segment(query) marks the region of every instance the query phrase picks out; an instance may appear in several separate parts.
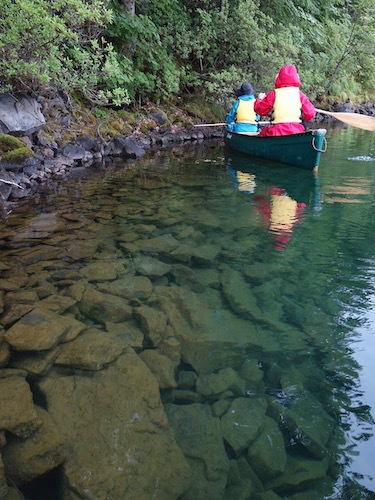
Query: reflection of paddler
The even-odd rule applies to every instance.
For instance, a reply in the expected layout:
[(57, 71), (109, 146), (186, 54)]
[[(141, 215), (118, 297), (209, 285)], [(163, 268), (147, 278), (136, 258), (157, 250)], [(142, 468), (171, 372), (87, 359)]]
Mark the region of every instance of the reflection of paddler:
[(275, 232), (289, 231), (293, 227), (296, 222), (296, 217), (298, 205), (296, 201), (291, 198), (285, 193), (274, 192), (275, 190), (280, 188), (272, 188), (270, 193), (271, 195), (270, 231), (271, 230)]
[(292, 230), (295, 224), (299, 223), (304, 209), (306, 205), (302, 202), (298, 202), (289, 197), (283, 189), (276, 187), (272, 187), (269, 191), (270, 198), (263, 196), (256, 196), (255, 198), (259, 212), (263, 215), (264, 219), (273, 235), (276, 250), (282, 251), (292, 236)]
[(247, 173), (237, 170), (236, 170), (229, 166), (229, 171), (231, 176), (234, 180), (234, 184), (238, 191), (251, 194), (254, 193), (256, 186), (255, 178), (257, 177), (253, 174)]
[(255, 180), (255, 176), (254, 174), (244, 173), (240, 171), (236, 171), (237, 184), (238, 182), (237, 187), (239, 191), (244, 192), (253, 193), (255, 189), (256, 185)]

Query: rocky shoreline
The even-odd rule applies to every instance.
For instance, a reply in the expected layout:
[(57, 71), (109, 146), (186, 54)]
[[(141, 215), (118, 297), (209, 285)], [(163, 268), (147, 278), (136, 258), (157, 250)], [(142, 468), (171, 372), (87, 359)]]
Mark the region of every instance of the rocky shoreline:
[[(194, 128), (194, 122), (201, 121), (188, 116), (176, 123), (172, 118), (161, 111), (150, 112), (141, 123), (147, 123), (148, 130), (142, 131), (139, 123), (128, 125), (129, 133), (124, 134), (115, 129), (113, 134), (102, 135), (98, 123), (91, 127), (93, 133), (77, 130), (71, 135), (69, 128), (73, 125), (65, 103), (62, 98), (40, 102), (27, 96), (3, 99), (1, 95), (0, 100), (0, 205), (30, 196), (38, 190), (40, 186), (47, 182), (67, 177), (75, 169), (110, 164), (119, 160), (142, 158), (151, 149), (185, 144), (210, 138), (222, 138), (222, 127)], [(54, 128), (52, 133), (47, 129)]]
[[(72, 104), (66, 97), (53, 92), (52, 96), (42, 96), (36, 99), (26, 96), (15, 96), (8, 94), (0, 95), (0, 205), (3, 211), (6, 204), (33, 195), (44, 183), (67, 177), (77, 167), (89, 168), (95, 165), (107, 165), (119, 159), (138, 159), (154, 148), (161, 148), (214, 138), (222, 138), (223, 127), (194, 128), (195, 123), (220, 121), (213, 116), (198, 116), (199, 111), (183, 112), (178, 108), (171, 108), (167, 112), (154, 106), (147, 106), (138, 122), (130, 113), (121, 113), (109, 123), (101, 121), (92, 114)], [(350, 103), (342, 104), (336, 103), (330, 110), (337, 111), (352, 111), (375, 116), (375, 103), (354, 109)], [(317, 115), (315, 122), (329, 122), (335, 119), (325, 116)]]

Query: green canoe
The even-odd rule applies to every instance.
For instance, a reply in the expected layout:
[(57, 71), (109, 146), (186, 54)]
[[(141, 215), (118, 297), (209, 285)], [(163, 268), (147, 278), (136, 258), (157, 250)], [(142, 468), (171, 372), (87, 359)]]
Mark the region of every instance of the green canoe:
[(283, 136), (267, 137), (260, 137), (255, 135), (225, 131), (224, 141), (226, 146), (232, 150), (246, 154), (255, 157), (262, 158), (312, 171), (317, 169), (319, 165), (321, 153), (326, 151), (326, 129), (315, 129), (302, 133)]

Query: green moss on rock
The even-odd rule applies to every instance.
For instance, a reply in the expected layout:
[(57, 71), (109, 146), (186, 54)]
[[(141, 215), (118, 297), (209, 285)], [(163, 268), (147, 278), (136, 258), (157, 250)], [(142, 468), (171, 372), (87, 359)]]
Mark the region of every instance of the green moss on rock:
[(131, 113), (125, 110), (119, 110), (118, 112), (117, 110), (117, 115), (121, 118), (128, 124), (132, 126), (134, 126), (135, 125), (137, 120), (133, 113)]
[(25, 143), (21, 140), (15, 137), (8, 134), (1, 133), (0, 136), (0, 152), (2, 153), (6, 153), (10, 151), (25, 147)]
[(150, 119), (146, 119), (141, 122), (139, 128), (142, 133), (146, 133), (150, 131), (154, 130), (157, 128), (157, 124), (154, 120)]
[(34, 153), (30, 147), (24, 145), (24, 143), (23, 142), (23, 147), (19, 147), (13, 150), (6, 153), (2, 156), (2, 159), (10, 163), (20, 163), (29, 158), (34, 156)]

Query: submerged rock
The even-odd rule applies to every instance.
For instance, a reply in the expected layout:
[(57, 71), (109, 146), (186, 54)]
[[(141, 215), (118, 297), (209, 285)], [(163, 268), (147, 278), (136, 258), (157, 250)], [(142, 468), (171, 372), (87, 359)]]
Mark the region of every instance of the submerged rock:
[(196, 386), (199, 393), (205, 396), (213, 397), (218, 395), (227, 391), (233, 391), (234, 394), (243, 396), (245, 393), (245, 382), (232, 368), (228, 367), (218, 371), (219, 372), (206, 375), (202, 375), (197, 379)]
[(26, 438), (33, 434), (42, 424), (37, 414), (32, 398), (32, 394), (29, 385), (23, 377), (17, 375), (0, 378), (0, 430), (4, 430), (22, 438)]
[(284, 330), (285, 326), (278, 319), (273, 317), (269, 314), (266, 315), (260, 308), (257, 299), (250, 286), (244, 279), (241, 273), (233, 269), (228, 266), (224, 266), (221, 276), (221, 281), (223, 289), (223, 292), (233, 311), (239, 315), (249, 319), (258, 321), (267, 325), (277, 330)]
[(131, 318), (132, 316), (132, 309), (127, 300), (121, 297), (107, 293), (103, 293), (88, 285), (83, 293), (80, 301), (79, 301), (78, 306), (82, 313), (87, 317), (95, 320), (103, 324), (109, 321), (117, 320), (117, 322), (121, 322)]
[(148, 366), (150, 370), (154, 375), (159, 384), (160, 389), (162, 390), (175, 388), (177, 385), (174, 372), (175, 371), (175, 367), (172, 361), (167, 357), (159, 353), (155, 350), (150, 350), (150, 349), (142, 352), (139, 356), (142, 360)]
[(57, 467), (68, 457), (69, 452), (61, 434), (47, 412), (41, 408), (36, 408), (37, 413), (41, 423), (41, 427), (37, 430), (27, 439), (15, 438), (9, 439), (7, 444), (2, 451), (7, 478), (14, 484), (19, 485), (30, 481)]
[(210, 498), (222, 498), (225, 489), (229, 467), (229, 461), (226, 454), (222, 437), (220, 420), (212, 416), (209, 405), (196, 404), (178, 405), (166, 404), (166, 411), (177, 441), (185, 455), (189, 460), (193, 475), (189, 490), (182, 497), (187, 500)]
[(5, 335), (6, 340), (15, 350), (24, 351), (40, 351), (50, 349), (59, 343), (64, 338), (68, 328), (66, 324), (61, 324), (59, 320), (59, 315), (47, 309), (36, 308), (24, 316), (7, 331)]
[(73, 376), (50, 376), (40, 382), (40, 388), (47, 397), (49, 412), (59, 428), (72, 452), (69, 458), (64, 464), (65, 493), (63, 498), (127, 498), (131, 499), (152, 498), (178, 498), (188, 489), (190, 482), (190, 469), (172, 434), (160, 399), (158, 384), (147, 367), (130, 348), (105, 370), (94, 372), (91, 377)]
[(60, 365), (89, 370), (100, 370), (106, 365), (114, 361), (124, 350), (127, 345), (126, 341), (94, 328), (90, 328), (79, 335), (76, 339), (61, 345), (60, 350), (55, 362), (56, 365)]
[(284, 438), (276, 422), (272, 419), (266, 416), (264, 420), (265, 425), (263, 431), (253, 444), (249, 448), (247, 454), (247, 459), (259, 477), (263, 480), (268, 480), (284, 471), (286, 465), (287, 457), (285, 450)]
[(270, 400), (270, 413), (276, 421), (280, 419), (288, 430), (291, 435), (295, 437), (296, 441), (302, 445), (316, 458), (322, 458), (326, 456), (328, 452), (326, 447), (329, 437), (332, 435), (335, 425), (333, 418), (328, 414), (318, 400), (310, 393), (303, 393), (291, 399), (285, 406), (274, 400)]
[(267, 488), (272, 489), (281, 494), (287, 491), (289, 492), (293, 490), (297, 493), (305, 488), (312, 487), (317, 480), (325, 478), (328, 468), (328, 459), (326, 458), (320, 461), (308, 459), (301, 457), (296, 458), (289, 456), (285, 470), (283, 474), (265, 484)]
[(227, 412), (221, 419), (223, 431), (223, 437), (237, 456), (244, 452), (255, 440), (263, 430), (265, 423), (265, 416), (267, 405), (265, 398), (256, 398), (252, 399), (246, 398), (236, 398)]

